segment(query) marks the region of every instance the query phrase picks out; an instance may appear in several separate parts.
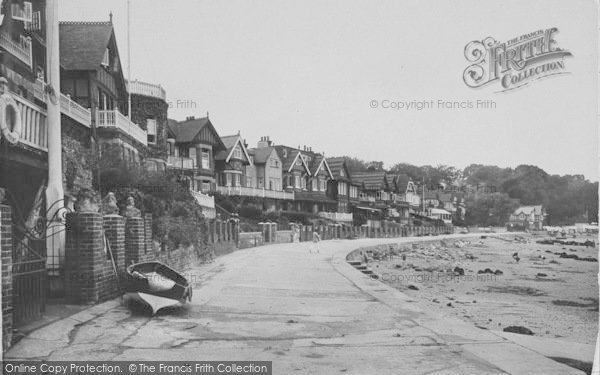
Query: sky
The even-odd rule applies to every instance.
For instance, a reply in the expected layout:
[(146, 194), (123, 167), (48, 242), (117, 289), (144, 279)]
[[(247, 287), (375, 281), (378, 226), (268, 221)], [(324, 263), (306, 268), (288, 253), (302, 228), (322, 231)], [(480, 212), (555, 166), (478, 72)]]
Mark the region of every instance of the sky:
[[(401, 0), (379, 1), (364, 0), (242, 1), (206, 0), (130, 0), (131, 78), (161, 84), (167, 92), (170, 118), (181, 120), (189, 116), (209, 116), (221, 136), (239, 132), (252, 147), (264, 135), (276, 143), (295, 147), (307, 145), (327, 156), (351, 155), (366, 160), (384, 161), (385, 168), (399, 162), (421, 165), (450, 165), (461, 168), (474, 163), (513, 167), (522, 164), (537, 165), (551, 174), (583, 174), (590, 180), (598, 181), (598, 42), (597, 3), (590, 0), (457, 0)], [(474, 90), (463, 82), (463, 72), (470, 64), (463, 53), (468, 42), (492, 37), (502, 43), (528, 33), (555, 27), (559, 31), (553, 36), (558, 46), (573, 53), (564, 60), (566, 74), (536, 80), (523, 88), (502, 92), (498, 82)], [(123, 67), (127, 68), (127, 2), (123, 0), (59, 0), (59, 19), (71, 21), (107, 21), (111, 10)], [(423, 110), (390, 108), (395, 102), (434, 102)], [(472, 103), (473, 108), (447, 107), (447, 102)], [(488, 108), (477, 108), (477, 101), (490, 104)]]

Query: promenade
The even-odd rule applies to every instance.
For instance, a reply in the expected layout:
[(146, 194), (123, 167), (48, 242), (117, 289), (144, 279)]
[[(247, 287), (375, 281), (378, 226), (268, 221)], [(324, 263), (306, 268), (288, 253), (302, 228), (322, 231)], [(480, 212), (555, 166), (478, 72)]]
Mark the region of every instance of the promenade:
[[(438, 316), (404, 294), (364, 275), (345, 262), (346, 253), (360, 247), (386, 243), (415, 241), (410, 238), (391, 239), (332, 240), (320, 242), (320, 254), (308, 254), (310, 243), (282, 244), (240, 250), (217, 259), (212, 263), (191, 268), (185, 274), (194, 285), (193, 303), (179, 310), (161, 312), (153, 317), (129, 310), (119, 299), (95, 306), (34, 331), (5, 353), (5, 358), (106, 360), (272, 360), (274, 374), (550, 374), (583, 374), (577, 370), (554, 361), (490, 331), (477, 328), (458, 319)], [(459, 238), (463, 235), (435, 236)]]

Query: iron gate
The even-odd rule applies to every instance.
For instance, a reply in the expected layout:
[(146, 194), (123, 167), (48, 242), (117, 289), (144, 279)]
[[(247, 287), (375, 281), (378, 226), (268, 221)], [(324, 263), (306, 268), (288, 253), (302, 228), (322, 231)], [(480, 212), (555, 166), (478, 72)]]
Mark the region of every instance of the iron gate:
[(46, 303), (47, 293), (46, 248), (45, 239), (36, 238), (17, 226), (13, 224), (13, 261), (12, 266), (13, 286), (13, 322), (14, 326), (18, 326), (40, 318), (44, 312)]

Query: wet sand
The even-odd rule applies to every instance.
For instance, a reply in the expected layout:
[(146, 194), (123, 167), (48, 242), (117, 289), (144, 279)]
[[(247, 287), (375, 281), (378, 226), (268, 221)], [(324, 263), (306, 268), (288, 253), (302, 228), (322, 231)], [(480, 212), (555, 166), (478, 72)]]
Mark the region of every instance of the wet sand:
[[(423, 238), (423, 242), (411, 245), (396, 245), (391, 258), (377, 259), (382, 257), (383, 253), (370, 252), (368, 265), (382, 281), (423, 302), (432, 309), (466, 320), (483, 329), (501, 330), (509, 326), (523, 326), (532, 331), (535, 336), (557, 338), (578, 343), (595, 344), (598, 328), (598, 263), (562, 257), (557, 253), (575, 254), (580, 258), (593, 258), (597, 261), (598, 247), (551, 245), (537, 244), (536, 240), (551, 237), (526, 235), (509, 235), (502, 238), (489, 234), (481, 234), (487, 238), (472, 238), (467, 241), (436, 241), (434, 237)], [(597, 237), (577, 236), (576, 241), (597, 241)]]

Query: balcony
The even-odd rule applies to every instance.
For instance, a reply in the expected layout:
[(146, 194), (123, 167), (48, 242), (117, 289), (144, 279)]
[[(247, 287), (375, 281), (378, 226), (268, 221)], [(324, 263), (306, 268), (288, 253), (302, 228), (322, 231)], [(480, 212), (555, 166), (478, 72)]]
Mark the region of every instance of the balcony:
[(224, 195), (235, 196), (244, 196), (257, 197), (278, 199), (287, 200), (294, 200), (294, 192), (279, 191), (256, 188), (235, 186), (216, 186), (216, 191)]
[[(61, 93), (60, 102), (61, 113), (71, 118), (81, 124), (87, 127), (91, 127), (91, 111), (71, 99), (70, 96)], [(33, 86), (34, 97), (41, 101), (46, 101), (46, 97), (44, 88), (45, 82), (37, 78)]]
[(100, 128), (107, 128), (118, 129), (145, 146), (147, 145), (147, 133), (136, 124), (132, 122), (124, 115), (117, 110), (98, 110), (96, 113), (96, 125)]
[(61, 94), (60, 103), (61, 113), (71, 118), (81, 124), (87, 127), (91, 127), (91, 111), (83, 107), (74, 101), (67, 95)]
[(22, 35), (19, 36), (19, 41), (14, 41), (10, 35), (5, 32), (0, 32), (0, 46), (4, 49), (9, 53), (30, 67), (32, 66), (32, 43), (30, 37), (26, 37)]
[(353, 214), (351, 213), (326, 212), (325, 212), (319, 212), (318, 215), (323, 218), (337, 222), (352, 222), (353, 220)]
[(196, 168), (195, 165), (195, 160), (192, 158), (184, 157), (168, 156), (167, 161), (167, 167), (176, 169), (180, 169), (193, 170)]
[(143, 95), (157, 98), (166, 101), (166, 93), (164, 89), (159, 85), (147, 83), (140, 81), (135, 80), (128, 83), (128, 86), (131, 94)]
[(46, 110), (16, 95), (12, 95), (17, 104), (21, 117), (22, 124), (20, 143), (24, 144), (39, 150), (47, 152), (48, 139), (47, 138), (47, 131)]

